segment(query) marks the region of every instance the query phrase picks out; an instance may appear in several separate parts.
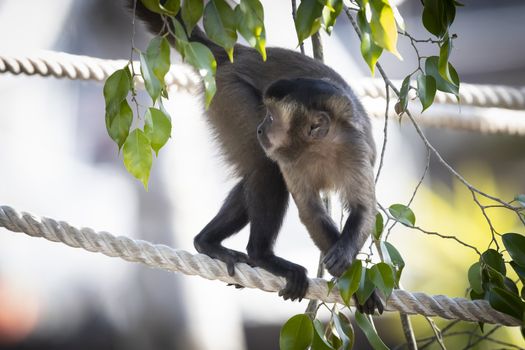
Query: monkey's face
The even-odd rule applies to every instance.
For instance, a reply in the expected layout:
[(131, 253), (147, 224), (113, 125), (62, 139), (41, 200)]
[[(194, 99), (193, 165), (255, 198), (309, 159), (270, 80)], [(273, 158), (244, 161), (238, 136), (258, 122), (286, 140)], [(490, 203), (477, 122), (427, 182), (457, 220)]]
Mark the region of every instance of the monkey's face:
[(294, 101), (285, 102), (281, 101), (278, 103), (270, 103), (267, 107), (267, 114), (257, 129), (258, 140), (266, 154), (269, 158), (280, 163), (295, 161), (302, 155), (317, 148), (326, 141), (327, 137), (331, 128), (331, 119), (328, 113), (324, 111), (310, 110), (299, 104)]
[(257, 128), (257, 136), (260, 144), (267, 155), (269, 157), (274, 160), (277, 160), (277, 150), (287, 145), (289, 124), (287, 120), (283, 118), (282, 113), (276, 111), (268, 108), (266, 116)]

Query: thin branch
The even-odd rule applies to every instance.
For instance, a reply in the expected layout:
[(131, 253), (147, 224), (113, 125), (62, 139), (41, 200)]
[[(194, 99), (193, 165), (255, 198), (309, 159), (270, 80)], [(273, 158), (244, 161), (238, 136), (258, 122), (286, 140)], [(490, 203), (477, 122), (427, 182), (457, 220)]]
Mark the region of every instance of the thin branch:
[(378, 169), (375, 180), (376, 185), (377, 184), (383, 165), (385, 155), (388, 136), (388, 121), (389, 117), (388, 116), (390, 100), (390, 95), (389, 88), (388, 84), (385, 84), (386, 96), (386, 100), (385, 115), (384, 122), (383, 135), (384, 135), (379, 164)]
[[(294, 24), (295, 26), (296, 12), (296, 8), (297, 8), (296, 4), (296, 0), (291, 0), (292, 8), (292, 16)], [(303, 55), (305, 54), (304, 45), (305, 44), (301, 43), (298, 45), (300, 46), (300, 50)]]

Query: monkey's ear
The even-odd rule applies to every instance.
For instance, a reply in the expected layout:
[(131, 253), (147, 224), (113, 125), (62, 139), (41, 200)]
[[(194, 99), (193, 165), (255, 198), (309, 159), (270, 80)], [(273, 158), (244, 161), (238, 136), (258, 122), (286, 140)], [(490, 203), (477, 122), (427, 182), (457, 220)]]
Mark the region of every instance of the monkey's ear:
[(314, 115), (310, 117), (309, 125), (308, 134), (311, 138), (318, 139), (324, 138), (327, 134), (329, 130), (331, 121), (329, 115), (325, 112), (317, 111)]

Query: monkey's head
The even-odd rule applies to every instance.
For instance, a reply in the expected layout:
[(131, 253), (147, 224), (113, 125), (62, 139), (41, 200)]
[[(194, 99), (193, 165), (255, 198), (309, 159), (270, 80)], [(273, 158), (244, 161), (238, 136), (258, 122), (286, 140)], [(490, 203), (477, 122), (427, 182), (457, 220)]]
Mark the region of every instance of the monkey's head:
[(337, 141), (338, 134), (348, 127), (348, 115), (352, 113), (351, 104), (344, 91), (329, 81), (314, 79), (299, 78), (278, 80), (267, 88), (263, 100), (267, 111), (266, 116), (257, 128), (258, 140), (268, 157), (278, 162), (292, 162), (306, 152), (325, 149), (328, 143)]

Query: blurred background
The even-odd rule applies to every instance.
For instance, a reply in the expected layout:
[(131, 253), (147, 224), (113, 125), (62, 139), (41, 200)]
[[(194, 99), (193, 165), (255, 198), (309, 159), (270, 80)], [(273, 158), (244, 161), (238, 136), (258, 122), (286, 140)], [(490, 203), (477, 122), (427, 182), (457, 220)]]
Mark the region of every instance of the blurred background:
[[(217, 211), (235, 180), (231, 178), (207, 129), (200, 98), (183, 93), (172, 93), (168, 105), (173, 121), (173, 137), (154, 162), (148, 192), (126, 172), (115, 146), (105, 131), (102, 83), (2, 74), (0, 84), (0, 204), (82, 226), (193, 251), (192, 239)], [(277, 349), (280, 326), (294, 314), (304, 312), (307, 302), (286, 302), (275, 295), (256, 290), (238, 290), (218, 282), (156, 270), (0, 229), (0, 349), (213, 349), (240, 350)], [(104, 58), (129, 59), (131, 44), (131, 16), (120, 1), (88, 0), (19, 1), (0, 0), (0, 54), (20, 54), (42, 50), (53, 50)], [(463, 0), (452, 29), (458, 36), (451, 59), (463, 82), (525, 86), (525, 3), (521, 0)], [(525, 137), (426, 128), (427, 136), (446, 159), (479, 189), (507, 200), (525, 191)], [(468, 284), (466, 271), (477, 257), (462, 246), (396, 226), (390, 238), (407, 262), (402, 282), (407, 290), (464, 297)], [(453, 180), (449, 173), (432, 159), (429, 173), (413, 205), (419, 226), (447, 234), (453, 234), (484, 250), (490, 241), (489, 228), (467, 190)], [(379, 201), (385, 206), (408, 201), (425, 167), (426, 150), (410, 125), (392, 121), (383, 172), (377, 187)], [(323, 35), (326, 62), (350, 81), (369, 76), (369, 71), (359, 54), (359, 40), (343, 14), (330, 38)], [(292, 204), (276, 248), (277, 254), (308, 268), (311, 276), (315, 274), (319, 254), (297, 217), (297, 209)], [(296, 43), (289, 2), (266, 0), (264, 4), (268, 45), (295, 49)], [(415, 55), (408, 41), (401, 37), (399, 46), (404, 62), (386, 53), (381, 60), (390, 78), (401, 79), (416, 67)], [(420, 0), (392, 1), (398, 5), (409, 32), (419, 38), (427, 38), (420, 22), (422, 7)], [(393, 347), (404, 342), (398, 315), (388, 313), (375, 321), (385, 343)], [(490, 213), (499, 232), (524, 232), (513, 215), (495, 210)], [(518, 329), (501, 328), (493, 336), (525, 348)], [(425, 319), (413, 316), (418, 338), (433, 335)], [(144, 50), (151, 36), (137, 23), (135, 46)], [(226, 243), (232, 248), (243, 250), (248, 238), (246, 229)], [(469, 339), (459, 336), (446, 339), (451, 349), (462, 349)], [(373, 120), (377, 145), (382, 143), (382, 119)], [(368, 349), (368, 343), (359, 333), (355, 349)], [(457, 332), (475, 330), (476, 324), (457, 324)], [(476, 349), (494, 349), (494, 343), (483, 343)], [(384, 101), (377, 100), (371, 108), (384, 109)], [(447, 106), (457, 113), (459, 106)], [(441, 327), (449, 322), (437, 319)], [(514, 113), (525, 119), (525, 112)]]

